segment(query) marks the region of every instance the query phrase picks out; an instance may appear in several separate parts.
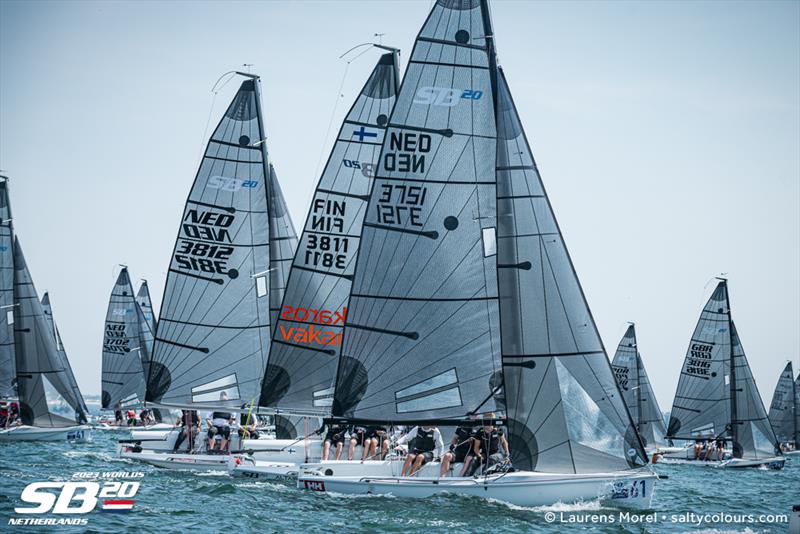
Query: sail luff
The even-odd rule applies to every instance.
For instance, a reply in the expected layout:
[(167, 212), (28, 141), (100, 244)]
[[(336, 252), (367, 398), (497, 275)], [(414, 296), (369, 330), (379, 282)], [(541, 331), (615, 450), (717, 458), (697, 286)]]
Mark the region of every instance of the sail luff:
[(345, 116), (315, 189), (299, 243), (294, 252), (283, 298), (277, 305), (281, 313), (273, 325), (272, 342), (259, 405), (263, 407), (275, 408), (295, 413), (312, 413), (328, 415), (331, 410), (334, 383), (341, 343), (341, 333), (346, 316), (362, 225), (372, 184), (372, 176), (380, 148), (376, 141), (383, 138), (397, 92), (397, 63), (395, 54), (383, 54)]
[(14, 314), (14, 237), (8, 179), (0, 176), (0, 397), (16, 397), (16, 365), (13, 318)]
[[(730, 307), (729, 292), (725, 291), (725, 299), (730, 339), (729, 386), (730, 410), (730, 431), (732, 442), (735, 444), (739, 442), (738, 436), (739, 430), (738, 426), (737, 401), (736, 367), (734, 355), (733, 326)], [(733, 451), (733, 456), (740, 459), (742, 454), (741, 448), (737, 449), (734, 444)]]

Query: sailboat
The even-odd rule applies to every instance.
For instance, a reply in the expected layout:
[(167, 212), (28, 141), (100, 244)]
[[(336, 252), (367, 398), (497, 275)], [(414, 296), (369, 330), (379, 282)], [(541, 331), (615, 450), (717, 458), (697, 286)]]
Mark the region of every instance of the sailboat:
[(621, 506), (649, 507), (657, 476), (647, 468), (646, 453), (622, 397), (548, 201), (503, 72), (498, 66), (487, 0), (438, 0), (419, 34), (385, 134), (362, 227), (337, 372), (331, 421), (344, 424), (475, 425), (480, 416), (504, 423), (515, 469), (469, 477), (428, 475), (409, 477), (363, 473), (338, 475), (337, 469), (301, 468), (297, 485), (305, 489), (352, 494), (392, 494), (399, 497), (426, 497), (445, 492), (497, 499), (526, 507), (599, 498)]
[(90, 427), (86, 424), (88, 412), (53, 321), (48, 296), (44, 297), (45, 308), (36, 291), (19, 242), (13, 230), (7, 179), (3, 178), (0, 183), (0, 395), (9, 403), (18, 402), (20, 425), (0, 428), (0, 441), (60, 441), (83, 442), (91, 439)]
[[(211, 136), (184, 209), (168, 273), (147, 381), (146, 396), (147, 406), (250, 413), (262, 394), (262, 385), (270, 343), (271, 316), (276, 318), (296, 244), (296, 236), (273, 168), (268, 159), (260, 101), (259, 76), (236, 73), (245, 78)], [(130, 440), (121, 442), (120, 456), (160, 466), (177, 469), (226, 469), (231, 459), (230, 455), (171, 453), (180, 429), (158, 435), (133, 432)], [(234, 429), (230, 449), (283, 448), (291, 442), (263, 444), (261, 440), (240, 440)], [(205, 431), (199, 434), (196, 442), (205, 443)], [(285, 454), (292, 457), (297, 451), (287, 449)]]
[(669, 445), (664, 438), (666, 434), (666, 426), (639, 352), (637, 343), (635, 325), (631, 322), (618, 346), (612, 362), (612, 368), (628, 409), (649, 455), (653, 453), (656, 449), (665, 447)]
[[(671, 412), (666, 438), (673, 440), (689, 440), (693, 442), (682, 450), (663, 452), (663, 458), (694, 461), (699, 464), (708, 464), (731, 468), (767, 466), (778, 469), (783, 467), (785, 459), (776, 452), (778, 443), (754, 380), (731, 314), (727, 279), (720, 278), (715, 290), (704, 307), (690, 341), (682, 368)], [(718, 451), (701, 448), (704, 441), (717, 446)]]
[(136, 301), (140, 308), (150, 332), (154, 335), (157, 322), (154, 313), (147, 280), (142, 279), (136, 295)]
[(792, 363), (788, 362), (780, 376), (775, 389), (769, 411), (768, 417), (784, 455), (800, 455), (798, 448), (800, 444), (800, 375), (794, 378)]
[(91, 439), (90, 427), (85, 424), (87, 420), (84, 402), (75, 382), (65, 354), (60, 355), (53, 331), (48, 323), (28, 269), (18, 238), (15, 235), (13, 252), (14, 266), (14, 300), (13, 319), (16, 384), (19, 407), (19, 415), (22, 425), (10, 427), (0, 430), (0, 441), (58, 441), (85, 442)]
[[(333, 401), (333, 390), (341, 344), (341, 335), (348, 309), (348, 303), (362, 225), (372, 184), (372, 171), (377, 161), (389, 116), (394, 106), (399, 80), (397, 50), (392, 48), (390, 53), (383, 54), (345, 117), (315, 191), (297, 252), (293, 256), (285, 294), (274, 308), (272, 341), (259, 406), (271, 411), (329, 417)], [(283, 479), (297, 475), (297, 463), (276, 462), (262, 453), (260, 461), (248, 456), (241, 458), (232, 475), (254, 478)], [(310, 438), (299, 428), (295, 435), (308, 437), (302, 442), (306, 457), (298, 461), (319, 460), (322, 446), (319, 437)], [(311, 427), (316, 430), (321, 426), (317, 424)]]
[(147, 348), (142, 342), (142, 335), (140, 331), (140, 312), (136, 301), (127, 267), (123, 266), (118, 275), (110, 296), (106, 315), (102, 353), (102, 368), (101, 397), (102, 409), (120, 411), (139, 408), (144, 401), (145, 381), (142, 359), (146, 356)]

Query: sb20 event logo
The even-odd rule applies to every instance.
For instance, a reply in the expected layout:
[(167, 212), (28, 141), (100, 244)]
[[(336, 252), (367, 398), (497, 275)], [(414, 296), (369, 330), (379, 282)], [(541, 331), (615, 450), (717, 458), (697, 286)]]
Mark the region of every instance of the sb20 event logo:
[(88, 525), (88, 518), (35, 517), (45, 514), (66, 515), (86, 514), (98, 509), (102, 512), (124, 513), (130, 512), (135, 504), (134, 498), (139, 490), (140, 482), (136, 480), (144, 477), (144, 472), (80, 472), (74, 474), (71, 481), (34, 482), (25, 487), (20, 496), (22, 502), (32, 506), (18, 506), (13, 510), (21, 516), (9, 518), (8, 525)]

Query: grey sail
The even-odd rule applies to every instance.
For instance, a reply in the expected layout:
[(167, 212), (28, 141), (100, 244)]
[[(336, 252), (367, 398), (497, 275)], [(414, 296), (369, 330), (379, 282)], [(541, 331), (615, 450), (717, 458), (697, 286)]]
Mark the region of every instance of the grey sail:
[(292, 260), (297, 248), (297, 235), (277, 178), (273, 165), (269, 164), (269, 182), (267, 188), (269, 207), (269, 224), (270, 260), (269, 283), (270, 324), (273, 328), (277, 321), (287, 284)]
[(494, 395), (501, 369), (497, 280), (494, 237), (497, 223), (495, 206), (496, 186), (495, 174), (496, 138), (490, 51), (483, 11), (478, 2), (443, 0), (437, 1), (417, 38), (383, 141), (362, 229), (345, 324), (332, 414), (353, 419), (416, 422), (439, 420), (463, 420), (476, 411), (486, 412), (498, 409)]
[(504, 381), (510, 444), (514, 466), (522, 469), (552, 472), (581, 473), (624, 469), (645, 465), (647, 461), (641, 442), (621, 394), (547, 196), (503, 73), (499, 70), (497, 104), (497, 194), (498, 226), (497, 249)]
[(16, 371), (13, 316), (14, 290), (14, 237), (9, 194), (8, 189), (8, 182), (4, 177), (0, 177), (0, 397), (16, 397)]
[[(19, 241), (15, 239), (14, 253), (15, 271), (14, 294), (14, 328), (16, 352), (16, 367), (21, 420), (26, 425), (45, 427), (63, 427), (75, 425), (81, 407), (81, 403), (69, 383), (68, 375), (59, 356), (55, 338), (47, 321), (27, 266)], [(68, 405), (72, 411), (68, 416), (56, 414), (48, 404), (48, 399), (53, 403), (59, 400)]]
[(122, 406), (133, 406), (144, 402), (145, 384), (141, 355), (142, 348), (140, 336), (139, 318), (137, 312), (138, 307), (127, 268), (122, 267), (110, 296), (106, 315), (102, 355), (102, 391), (101, 400), (103, 409), (115, 409), (118, 404)]
[[(273, 311), (281, 311), (273, 327), (271, 348), (260, 400), (260, 406), (284, 409), (291, 412), (329, 414), (332, 406), (333, 388), (356, 257), (369, 194), (372, 186), (372, 170), (377, 162), (389, 115), (394, 105), (397, 91), (397, 66), (392, 53), (381, 58), (346, 117), (315, 191), (298, 249), (293, 258), (285, 296)], [(303, 430), (289, 424), (300, 423), (290, 416), (282, 427)]]
[(779, 443), (793, 443), (800, 444), (797, 422), (798, 416), (798, 411), (797, 395), (792, 363), (788, 362), (781, 374), (776, 385), (769, 411), (768, 417)]
[(270, 340), (269, 294), (270, 244), (267, 160), (257, 78), (251, 77), (243, 82), (210, 138), (185, 206), (165, 286), (148, 380), (147, 401), (176, 406), (222, 406), (237, 408), (259, 398)]
[(636, 337), (635, 326), (631, 323), (619, 344), (612, 362), (612, 367), (625, 402), (642, 439), (646, 446), (664, 445), (668, 444), (665, 439), (666, 429), (662, 413), (658, 405), (640, 354)]
[(52, 308), (50, 301), (49, 293), (46, 291), (42, 297), (41, 304), (48, 326), (55, 340), (58, 355), (59, 365), (64, 369), (65, 377), (69, 387), (73, 393), (73, 398), (78, 407), (78, 417), (81, 422), (86, 422), (88, 419), (88, 409), (79, 388), (70, 364), (59, 332), (53, 316)]
[(721, 437), (732, 442), (734, 457), (761, 458), (773, 455), (776, 441), (732, 320), (727, 283), (721, 280), (703, 310), (691, 339), (679, 380), (667, 432), (668, 439), (691, 439)]
[(136, 296), (136, 300), (140, 307), (150, 331), (154, 336), (156, 329), (156, 322), (148, 285), (147, 280), (142, 280)]

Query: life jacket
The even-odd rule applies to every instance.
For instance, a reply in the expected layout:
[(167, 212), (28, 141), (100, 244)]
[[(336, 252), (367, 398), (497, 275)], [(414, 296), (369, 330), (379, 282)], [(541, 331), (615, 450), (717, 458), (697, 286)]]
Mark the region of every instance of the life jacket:
[(429, 452), (434, 450), (436, 446), (435, 441), (433, 428), (427, 431), (425, 431), (422, 427), (418, 427), (414, 444), (414, 448), (419, 451)]
[(212, 413), (212, 420), (215, 419), (223, 419), (227, 421), (232, 417), (231, 413), (227, 412), (216, 412), (216, 411)]
[(482, 427), (476, 437), (480, 440), (481, 448), (485, 453), (488, 449), (488, 456), (497, 453), (499, 449), (499, 437), (500, 435), (497, 429), (493, 429), (488, 435)]

